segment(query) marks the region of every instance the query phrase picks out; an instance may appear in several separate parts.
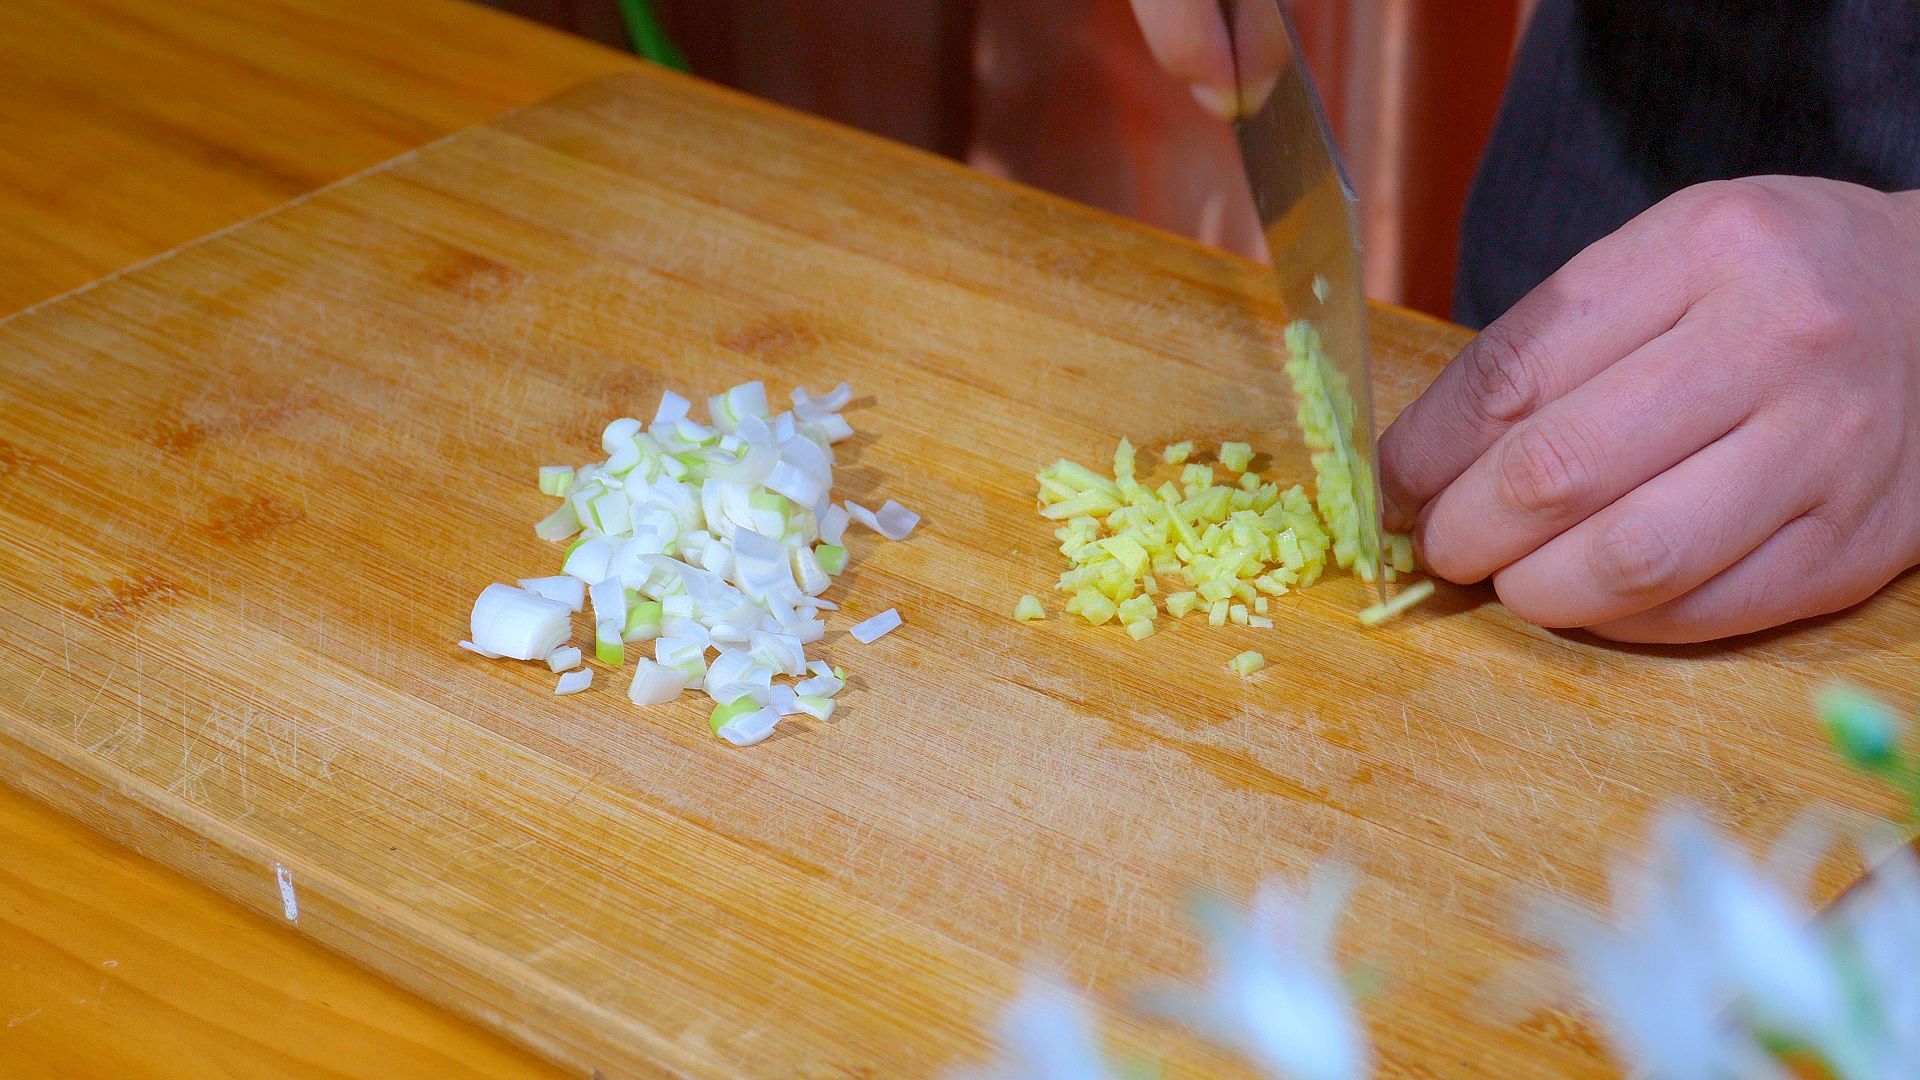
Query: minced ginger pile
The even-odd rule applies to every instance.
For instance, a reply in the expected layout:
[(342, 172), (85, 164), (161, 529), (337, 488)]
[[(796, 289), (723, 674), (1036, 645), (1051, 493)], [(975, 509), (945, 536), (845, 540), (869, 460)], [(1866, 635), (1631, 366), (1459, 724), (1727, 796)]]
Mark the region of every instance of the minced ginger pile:
[[(1388, 581), (1415, 568), (1408, 536), (1385, 535), (1383, 559), (1368, 557), (1361, 515), (1373, 513), (1365, 487), (1352, 481), (1360, 464), (1345, 433), (1352, 430), (1353, 405), (1342, 378), (1326, 364), (1314, 328), (1298, 321), (1285, 331), (1291, 356), (1286, 366), (1300, 401), (1298, 418), (1316, 473), (1317, 507), (1298, 483), (1285, 489), (1250, 470), (1253, 451), (1247, 443), (1224, 442), (1213, 465), (1193, 461), (1193, 442), (1170, 444), (1159, 454), (1167, 479), (1143, 478), (1136, 449), (1123, 437), (1115, 452), (1111, 477), (1063, 459), (1037, 473), (1042, 516), (1064, 522), (1054, 533), (1070, 565), (1057, 587), (1071, 596), (1065, 609), (1096, 625), (1117, 620), (1136, 641), (1152, 634), (1161, 611), (1178, 618), (1203, 612), (1211, 625), (1272, 626), (1268, 599), (1315, 583), (1332, 561), (1370, 581), (1376, 561)], [(1014, 610), (1019, 621), (1044, 617), (1043, 605), (1029, 595)]]

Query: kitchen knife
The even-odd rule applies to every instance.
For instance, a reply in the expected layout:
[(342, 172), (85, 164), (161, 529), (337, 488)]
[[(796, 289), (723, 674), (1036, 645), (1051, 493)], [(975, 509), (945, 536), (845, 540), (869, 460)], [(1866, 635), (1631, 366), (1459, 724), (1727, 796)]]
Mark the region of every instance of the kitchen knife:
[(1360, 534), (1354, 570), (1375, 582), (1382, 597), (1380, 499), (1358, 234), (1357, 198), (1334, 144), (1326, 117), (1299, 47), (1299, 38), (1281, 0), (1218, 0), (1227, 27), (1238, 97), (1234, 129), (1244, 169), (1289, 318), (1304, 320), (1316, 327), (1333, 377), (1328, 379), (1330, 395), (1339, 397), (1342, 381), (1352, 402), (1333, 401), (1335, 452), (1345, 456), (1354, 484)]

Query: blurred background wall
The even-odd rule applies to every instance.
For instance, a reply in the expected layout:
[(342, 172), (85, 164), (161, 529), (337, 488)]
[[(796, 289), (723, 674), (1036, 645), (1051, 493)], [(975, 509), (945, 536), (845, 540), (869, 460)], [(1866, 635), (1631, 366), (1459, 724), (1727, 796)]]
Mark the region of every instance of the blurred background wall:
[[(495, 6), (625, 48), (636, 8), (649, 13), (698, 75), (921, 147), (1207, 242), (1244, 250), (1254, 231), (1229, 132), (1194, 103), (1186, 88), (1154, 67), (1125, 0), (489, 0)], [(1293, 0), (1303, 45), (1361, 197), (1369, 295), (1444, 316), (1449, 312), (1460, 211), (1473, 169), (1494, 119), (1510, 56), (1533, 0)]]

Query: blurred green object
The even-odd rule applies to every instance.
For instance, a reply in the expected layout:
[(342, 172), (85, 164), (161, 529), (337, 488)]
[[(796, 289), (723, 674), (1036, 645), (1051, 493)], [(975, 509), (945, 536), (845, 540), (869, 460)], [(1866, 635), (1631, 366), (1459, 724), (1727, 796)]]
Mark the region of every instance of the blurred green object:
[(1845, 759), (1856, 767), (1870, 772), (1887, 773), (1901, 764), (1898, 744), (1900, 725), (1892, 710), (1877, 700), (1848, 687), (1828, 686), (1817, 695), (1819, 711), (1831, 741)]
[(1849, 686), (1833, 685), (1820, 690), (1816, 697), (1819, 713), (1833, 747), (1848, 765), (1891, 784), (1908, 802), (1909, 828), (1920, 833), (1920, 762), (1902, 751), (1901, 744), (1906, 726), (1891, 707)]
[(648, 0), (617, 0), (634, 51), (646, 60), (683, 72), (689, 72), (690, 68), (684, 56), (659, 23)]

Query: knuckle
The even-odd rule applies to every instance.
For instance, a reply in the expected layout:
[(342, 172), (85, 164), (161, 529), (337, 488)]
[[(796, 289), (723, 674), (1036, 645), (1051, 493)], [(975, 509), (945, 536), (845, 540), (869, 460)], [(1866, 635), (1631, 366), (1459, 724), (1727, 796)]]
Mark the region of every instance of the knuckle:
[(1832, 411), (1828, 421), (1832, 441), (1838, 445), (1855, 448), (1871, 444), (1875, 436), (1894, 433), (1883, 430), (1889, 426), (1886, 421), (1883, 407), (1864, 394), (1849, 394), (1830, 406)]
[(1700, 184), (1682, 193), (1695, 237), (1700, 241), (1715, 247), (1752, 251), (1774, 249), (1785, 243), (1793, 227), (1793, 220), (1777, 195), (1763, 185), (1746, 180), (1725, 180)]
[(1855, 335), (1855, 322), (1850, 308), (1827, 292), (1819, 283), (1808, 280), (1806, 274), (1787, 274), (1774, 294), (1777, 301), (1774, 307), (1775, 332), (1778, 340), (1793, 355), (1831, 353), (1844, 347)]
[(1641, 514), (1629, 514), (1610, 523), (1603, 529), (1590, 550), (1590, 569), (1597, 585), (1608, 594), (1624, 598), (1639, 599), (1672, 595), (1683, 585), (1684, 564), (1680, 546), (1667, 529)]
[(1501, 424), (1511, 423), (1529, 414), (1537, 406), (1543, 382), (1537, 348), (1530, 335), (1497, 321), (1485, 329), (1462, 355), (1469, 407), (1484, 421)]
[(1570, 425), (1531, 424), (1515, 431), (1508, 448), (1503, 452), (1498, 472), (1497, 493), (1502, 502), (1520, 512), (1535, 514), (1576, 510), (1592, 489), (1595, 469), (1586, 443)]
[(1830, 575), (1835, 552), (1844, 551), (1849, 530), (1833, 516), (1827, 513), (1816, 511), (1803, 515), (1795, 524), (1800, 534), (1788, 548), (1787, 557), (1789, 580), (1782, 585), (1812, 583)]

